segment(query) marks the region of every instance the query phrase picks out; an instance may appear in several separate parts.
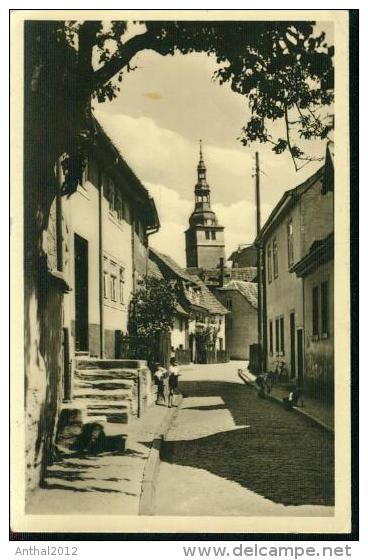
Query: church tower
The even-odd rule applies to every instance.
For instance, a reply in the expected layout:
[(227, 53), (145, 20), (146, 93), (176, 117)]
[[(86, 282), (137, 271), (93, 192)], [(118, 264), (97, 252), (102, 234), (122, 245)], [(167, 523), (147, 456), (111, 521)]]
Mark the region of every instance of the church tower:
[(219, 267), (220, 259), (225, 257), (224, 227), (218, 224), (218, 220), (216, 214), (211, 210), (210, 195), (210, 187), (207, 182), (206, 177), (206, 168), (203, 157), (202, 148), (202, 141), (200, 141), (200, 156), (197, 168), (198, 179), (194, 189), (195, 199), (195, 207), (189, 219), (189, 228), (185, 231), (186, 241), (186, 263), (187, 268), (196, 267), (194, 268), (213, 269)]

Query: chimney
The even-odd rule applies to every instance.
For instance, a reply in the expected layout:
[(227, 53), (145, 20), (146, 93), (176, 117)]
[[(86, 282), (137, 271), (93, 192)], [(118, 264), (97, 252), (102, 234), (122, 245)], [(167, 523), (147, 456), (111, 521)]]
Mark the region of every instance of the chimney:
[(224, 285), (224, 280), (225, 276), (224, 271), (224, 259), (222, 256), (220, 259), (220, 274), (219, 283), (219, 287), (223, 287)]

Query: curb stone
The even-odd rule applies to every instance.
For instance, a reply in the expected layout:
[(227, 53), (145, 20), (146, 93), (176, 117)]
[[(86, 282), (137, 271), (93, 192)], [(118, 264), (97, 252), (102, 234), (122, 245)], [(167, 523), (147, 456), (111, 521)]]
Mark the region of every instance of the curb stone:
[(176, 407), (168, 411), (168, 412), (162, 421), (156, 433), (152, 444), (144, 471), (139, 506), (139, 515), (147, 516), (154, 514), (154, 502), (156, 486), (159, 471), (161, 447), (164, 440), (165, 435), (169, 429), (171, 424), (177, 416), (183, 400), (183, 396), (178, 394)]
[[(292, 410), (300, 415), (301, 415), (313, 422), (326, 431), (331, 435), (334, 435), (334, 428), (331, 427), (299, 407), (293, 407)], [(279, 398), (271, 394), (272, 395), (268, 395), (268, 399), (269, 399), (278, 404), (283, 406), (283, 401)], [(249, 385), (254, 387), (254, 384), (248, 381), (242, 373), (238, 372), (239, 377), (241, 378), (243, 382)]]

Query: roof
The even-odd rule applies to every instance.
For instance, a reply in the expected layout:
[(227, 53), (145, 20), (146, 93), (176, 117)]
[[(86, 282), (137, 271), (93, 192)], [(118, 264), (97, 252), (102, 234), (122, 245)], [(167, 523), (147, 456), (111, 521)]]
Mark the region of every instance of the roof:
[[(112, 173), (122, 173), (128, 180), (125, 186), (130, 190), (132, 195), (138, 196), (140, 202), (144, 207), (144, 214), (146, 218), (146, 227), (157, 230), (160, 226), (160, 222), (156, 206), (153, 198), (149, 193), (145, 186), (143, 185), (106, 132), (100, 122), (94, 117), (91, 118), (91, 126), (94, 128), (96, 141), (102, 143), (114, 158), (113, 164), (109, 168)], [(101, 152), (99, 149), (98, 151), (99, 155)]]
[(148, 275), (152, 277), (154, 277), (158, 279), (163, 279), (164, 277), (158, 266), (156, 262), (149, 258), (148, 261)]
[(237, 267), (230, 269), (231, 271), (230, 276), (231, 280), (241, 280), (247, 282), (253, 282), (256, 280), (257, 276), (257, 267), (252, 267), (236, 268)]
[(229, 291), (233, 290), (237, 291), (244, 297), (245, 297), (252, 307), (256, 309), (258, 308), (258, 284), (251, 282), (247, 282), (240, 280), (232, 280), (223, 287), (218, 289), (221, 291)]
[(201, 289), (200, 296), (200, 306), (205, 308), (209, 313), (213, 314), (224, 315), (229, 313), (229, 310), (225, 308), (221, 302), (216, 298), (203, 282), (198, 279), (200, 284)]
[[(164, 276), (156, 262), (149, 258), (148, 261), (148, 275), (155, 278), (160, 280), (164, 279)], [(175, 306), (176, 312), (181, 315), (187, 316), (188, 314), (187, 312), (178, 301)]]
[(276, 221), (276, 220), (281, 218), (285, 213), (293, 207), (303, 194), (319, 180), (323, 178), (325, 166), (323, 165), (312, 175), (305, 181), (296, 187), (292, 189), (285, 191), (283, 195), (272, 211), (270, 215), (257, 236), (256, 241), (257, 242), (264, 238), (268, 231)]
[(160, 268), (159, 264), (153, 259), (157, 259), (159, 261), (175, 275), (191, 285), (195, 287), (200, 288), (199, 293), (192, 297), (188, 290), (185, 291), (185, 295), (188, 301), (192, 306), (203, 309), (211, 314), (225, 315), (229, 312), (211, 292), (198, 276), (193, 274), (189, 274), (183, 269), (169, 256), (161, 253), (155, 249), (150, 248), (149, 270), (151, 269), (153, 275), (164, 277), (164, 274)]
[(185, 269), (182, 269), (170, 256), (161, 253), (155, 249), (154, 250), (151, 246), (149, 250), (150, 251), (150, 255), (153, 259), (158, 258), (166, 267), (170, 269), (172, 273), (177, 276), (184, 280), (193, 284), (193, 276), (187, 273)]
[[(218, 286), (220, 282), (221, 272), (220, 268), (213, 268), (209, 269), (203, 268), (187, 268), (186, 271), (191, 277), (197, 277), (207, 285)], [(256, 280), (257, 276), (257, 267), (240, 267), (228, 268), (224, 267), (224, 282), (230, 281), (232, 279), (237, 279), (251, 282)]]

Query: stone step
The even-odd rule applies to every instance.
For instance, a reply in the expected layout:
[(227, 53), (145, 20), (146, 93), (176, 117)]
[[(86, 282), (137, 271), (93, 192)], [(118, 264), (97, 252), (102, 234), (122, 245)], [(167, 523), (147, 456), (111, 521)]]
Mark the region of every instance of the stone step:
[(78, 387), (74, 389), (73, 394), (76, 399), (104, 400), (121, 401), (131, 400), (133, 397), (133, 392), (130, 390), (124, 390), (120, 389), (112, 390), (105, 390), (92, 388), (78, 388)]
[(121, 389), (126, 390), (130, 390), (134, 387), (134, 383), (130, 380), (112, 379), (94, 379), (83, 378), (79, 379), (76, 379), (74, 383), (74, 389), (87, 389), (108, 390)]
[(75, 378), (81, 379), (96, 380), (115, 379), (124, 380), (133, 384), (138, 375), (137, 370), (127, 369), (112, 369), (108, 370), (98, 369), (75, 369)]
[(107, 423), (115, 423), (128, 424), (130, 417), (129, 411), (118, 411), (108, 408), (97, 411), (93, 409), (92, 411), (87, 410), (87, 418), (91, 417), (96, 418), (100, 416), (106, 419)]
[(78, 358), (76, 361), (76, 367), (79, 369), (121, 369), (125, 368), (130, 369), (138, 369), (143, 368), (148, 366), (146, 360), (139, 360), (117, 359), (94, 359)]
[(116, 401), (108, 401), (103, 403), (99, 402), (89, 402), (86, 410), (90, 412), (92, 410), (100, 411), (101, 410), (110, 409), (116, 411), (123, 411), (130, 410), (131, 408), (130, 404), (124, 403), (116, 403)]

